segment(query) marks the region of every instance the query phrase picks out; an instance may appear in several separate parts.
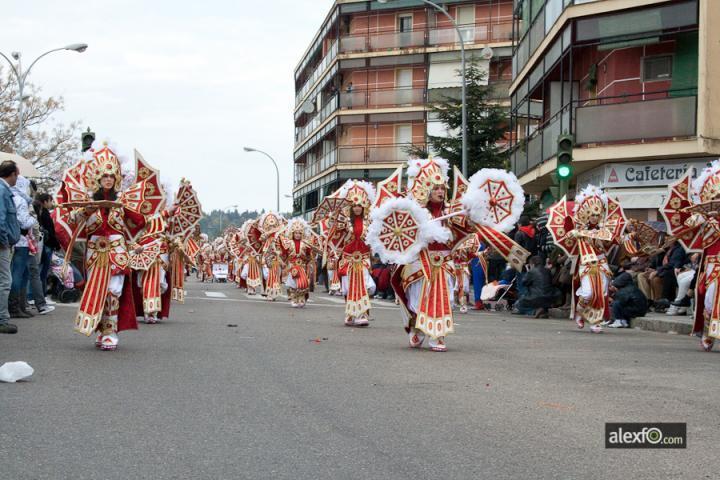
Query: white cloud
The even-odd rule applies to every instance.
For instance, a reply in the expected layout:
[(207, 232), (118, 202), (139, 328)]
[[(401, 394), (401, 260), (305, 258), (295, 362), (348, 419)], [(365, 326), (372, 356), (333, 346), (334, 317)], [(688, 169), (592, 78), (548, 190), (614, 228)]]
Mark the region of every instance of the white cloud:
[(275, 208), (274, 168), (264, 156), (242, 152), (244, 144), (268, 151), (278, 162), (281, 172), (281, 207), (289, 211), (291, 201), (283, 197), (292, 190), (292, 170), (294, 86), (293, 71), (331, 5), (331, 0), (268, 0), (262, 2), (207, 0), (203, 2), (174, 1), (108, 0), (79, 3), (38, 0), (34, 1), (4, 0), (0, 43), (3, 53), (22, 51), (26, 62), (50, 48), (80, 41), (91, 45), (85, 53), (58, 52), (40, 60), (29, 78), (47, 95), (64, 96), (67, 111), (58, 117), (63, 121), (80, 120), (103, 137), (111, 137), (129, 155), (135, 147), (174, 184), (183, 176), (193, 180), (206, 208), (222, 208), (234, 203), (248, 209)]

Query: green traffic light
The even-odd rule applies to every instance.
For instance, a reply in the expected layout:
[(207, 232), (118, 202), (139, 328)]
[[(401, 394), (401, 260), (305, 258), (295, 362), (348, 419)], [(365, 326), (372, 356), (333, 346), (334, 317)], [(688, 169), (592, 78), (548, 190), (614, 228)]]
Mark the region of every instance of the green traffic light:
[(557, 169), (557, 175), (559, 179), (568, 179), (572, 174), (572, 170), (570, 166), (571, 165), (560, 165)]

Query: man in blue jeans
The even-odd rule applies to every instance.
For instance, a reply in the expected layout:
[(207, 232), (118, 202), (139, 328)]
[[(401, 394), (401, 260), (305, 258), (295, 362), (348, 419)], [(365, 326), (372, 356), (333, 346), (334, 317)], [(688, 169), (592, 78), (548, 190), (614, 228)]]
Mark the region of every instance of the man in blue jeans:
[(20, 173), (16, 163), (12, 161), (5, 161), (0, 164), (0, 333), (11, 334), (17, 333), (17, 327), (9, 322), (10, 316), (8, 308), (8, 300), (12, 278), (10, 265), (12, 248), (20, 238), (20, 230), (11, 189), (15, 184)]

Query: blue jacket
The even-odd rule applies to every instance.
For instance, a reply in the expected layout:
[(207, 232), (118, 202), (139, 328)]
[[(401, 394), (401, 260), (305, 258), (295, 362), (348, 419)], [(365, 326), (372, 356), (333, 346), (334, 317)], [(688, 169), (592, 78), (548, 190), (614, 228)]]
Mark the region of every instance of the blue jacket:
[(11, 247), (17, 243), (21, 235), (14, 202), (13, 198), (13, 194), (10, 188), (4, 180), (0, 179), (0, 245), (7, 247)]

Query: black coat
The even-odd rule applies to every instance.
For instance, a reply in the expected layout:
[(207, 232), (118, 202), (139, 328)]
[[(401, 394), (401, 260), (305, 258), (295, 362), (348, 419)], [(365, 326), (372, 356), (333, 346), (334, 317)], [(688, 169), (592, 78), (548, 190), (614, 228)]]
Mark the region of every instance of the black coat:
[(620, 303), (623, 311), (629, 320), (631, 318), (641, 317), (645, 315), (647, 311), (647, 299), (640, 289), (635, 284), (630, 274), (626, 272), (620, 272), (613, 280), (612, 284), (617, 290), (614, 296), (614, 302)]
[(527, 290), (527, 294), (522, 297), (523, 301), (531, 305), (540, 307), (549, 305), (553, 303), (557, 297), (557, 290), (552, 284), (552, 279), (551, 272), (543, 266), (538, 266), (533, 268), (525, 274), (522, 280), (523, 285)]

